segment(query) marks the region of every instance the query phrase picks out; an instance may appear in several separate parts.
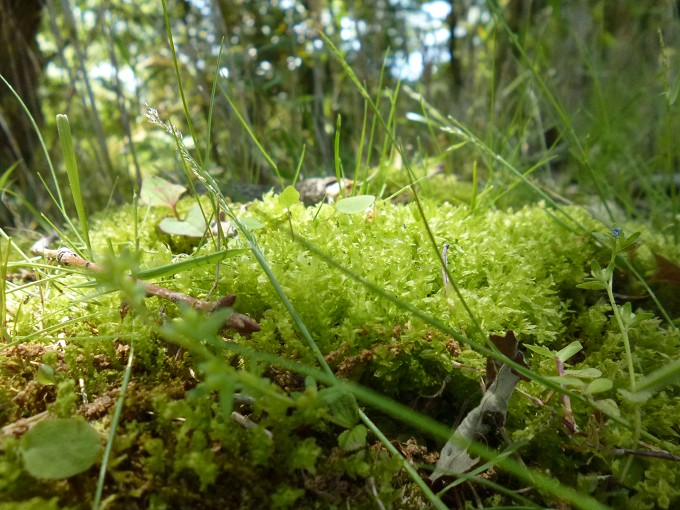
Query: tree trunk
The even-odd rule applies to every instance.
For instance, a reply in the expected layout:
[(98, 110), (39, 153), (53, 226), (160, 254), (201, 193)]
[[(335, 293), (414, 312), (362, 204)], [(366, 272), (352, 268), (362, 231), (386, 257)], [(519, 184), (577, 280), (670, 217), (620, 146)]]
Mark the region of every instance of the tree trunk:
[[(21, 98), (38, 125), (42, 126), (42, 118), (38, 88), (43, 65), (37, 49), (36, 36), (38, 32), (44, 0), (0, 0), (0, 73)], [(13, 173), (15, 184), (11, 189), (35, 204), (39, 204), (38, 196), (42, 186), (37, 180), (32, 169), (35, 155), (39, 149), (36, 135), (30, 121), (19, 103), (5, 83), (0, 83), (0, 174), (19, 161), (20, 165)], [(4, 224), (13, 223), (12, 213), (0, 208), (0, 218)], [(10, 196), (2, 201), (12, 209), (15, 202)]]
[(450, 0), (450, 5), (451, 9), (447, 21), (449, 29), (449, 36), (448, 47), (450, 58), (450, 79), (454, 96), (458, 95), (463, 84), (462, 65), (462, 60), (457, 53), (457, 42), (455, 34), (458, 25), (460, 10), (462, 9), (461, 0)]

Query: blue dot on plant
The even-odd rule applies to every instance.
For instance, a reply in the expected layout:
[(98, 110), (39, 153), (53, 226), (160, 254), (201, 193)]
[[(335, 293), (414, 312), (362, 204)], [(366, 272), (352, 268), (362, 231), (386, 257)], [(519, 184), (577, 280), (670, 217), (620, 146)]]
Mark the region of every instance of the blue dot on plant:
[(621, 233), (621, 229), (617, 227), (616, 227), (612, 229), (612, 234), (614, 238), (619, 237)]

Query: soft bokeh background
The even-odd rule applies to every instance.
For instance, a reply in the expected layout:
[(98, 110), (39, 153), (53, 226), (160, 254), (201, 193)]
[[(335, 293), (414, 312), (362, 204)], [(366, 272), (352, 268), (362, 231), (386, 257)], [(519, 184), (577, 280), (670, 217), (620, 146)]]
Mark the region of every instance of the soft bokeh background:
[[(228, 103), (229, 98), (286, 177), (293, 177), (304, 147), (303, 176), (334, 174), (334, 144), (338, 129), (340, 157), (345, 169), (378, 165), (385, 134), (377, 129), (370, 150), (358, 151), (365, 119), (368, 133), (374, 118), (354, 85), (317, 34), (321, 29), (338, 47), (386, 116), (394, 103), (393, 129), (414, 159), (436, 158), (447, 172), (468, 180), (474, 162), (478, 162), (481, 179), (503, 180), (503, 173), (494, 173), (495, 159), (482, 157), (466, 147), (448, 152), (452, 138), (407, 119), (407, 112), (424, 113), (408, 89), (418, 93), (440, 112), (465, 124), (496, 153), (524, 171), (541, 162), (533, 173), (562, 191), (575, 184), (579, 192), (590, 193), (598, 188), (630, 209), (630, 195), (666, 191), (677, 170), (678, 155), (677, 73), (679, 33), (678, 2), (597, 1), (589, 0), (446, 1), (382, 0), (366, 2), (328, 0), (168, 0), (169, 21), (177, 51), (186, 98), (199, 143), (206, 144), (213, 80), (218, 79), (210, 135), (209, 168), (223, 182), (273, 182), (275, 176)], [(184, 116), (161, 1), (117, 0), (0, 0), (0, 72), (22, 98), (44, 136), (50, 156), (57, 164), (61, 158), (55, 124), (55, 114), (66, 113), (70, 119), (86, 196), (92, 209), (103, 208), (111, 199), (129, 202), (143, 175), (156, 174), (183, 179), (170, 137), (144, 119), (145, 104), (158, 109), (162, 117), (177, 124), (193, 148)], [(6, 84), (0, 83), (0, 172), (2, 189), (1, 225), (32, 226), (36, 212), (49, 212), (52, 203), (40, 179), (48, 180), (46, 161), (32, 125)], [(512, 30), (520, 47), (514, 44), (503, 24)], [(640, 175), (654, 176), (641, 184)]]

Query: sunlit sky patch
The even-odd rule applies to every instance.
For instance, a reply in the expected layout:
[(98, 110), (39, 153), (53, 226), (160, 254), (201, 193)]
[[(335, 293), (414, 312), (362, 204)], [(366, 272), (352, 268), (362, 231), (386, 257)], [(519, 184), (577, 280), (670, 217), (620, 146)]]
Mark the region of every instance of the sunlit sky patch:
[(414, 51), (407, 55), (396, 55), (395, 62), (391, 70), (393, 75), (401, 80), (412, 81), (417, 80), (423, 73), (426, 55), (429, 62), (440, 63), (448, 59), (448, 55), (444, 55), (434, 49), (444, 45), (448, 39), (449, 33), (445, 21), (451, 10), (450, 4), (442, 0), (437, 0), (423, 4), (418, 12), (407, 14), (406, 21), (410, 31), (409, 37), (416, 39), (416, 32), (425, 32), (424, 38), (412, 46), (424, 45), (423, 49)]
[[(393, 52), (392, 75), (403, 80), (414, 81), (420, 78), (426, 65), (438, 65), (449, 60), (446, 43), (450, 34), (446, 21), (451, 9), (450, 3), (443, 0), (436, 0), (422, 4), (415, 12), (404, 8), (403, 14), (407, 33), (399, 35), (407, 39), (406, 47), (414, 49), (408, 54)], [(365, 21), (346, 16), (340, 20), (340, 37), (344, 43), (343, 49), (356, 52), (361, 51), (361, 36), (367, 29)], [(94, 79), (111, 80), (116, 70), (108, 62), (102, 62), (89, 71)], [(131, 91), (138, 83), (133, 70), (122, 65), (119, 76), (124, 87)], [(209, 0), (189, 0), (204, 18), (212, 15), (213, 5)], [(300, 3), (295, 0), (271, 0), (271, 5), (285, 10), (300, 8)], [(216, 42), (215, 36), (198, 27), (189, 27), (190, 35), (199, 36), (207, 42)], [(94, 22), (92, 10), (77, 11), (80, 22), (87, 26)], [(323, 42), (319, 39), (305, 41), (310, 46), (307, 51), (319, 51)], [(292, 56), (287, 62), (288, 69), (292, 71), (301, 65), (299, 57)], [(331, 12), (325, 9), (320, 20), (331, 25)], [(472, 7), (468, 11), (470, 17), (481, 17), (481, 11)], [(227, 67), (221, 67), (219, 73), (221, 77), (228, 78), (231, 73)], [(400, 0), (387, 0), (397, 7), (402, 3), (411, 3)], [(263, 76), (270, 74), (267, 69), (261, 68), (259, 73)], [(180, 53), (180, 61), (184, 61), (189, 57)], [(117, 27), (114, 21), (114, 30), (123, 30), (125, 27)], [(465, 35), (457, 32), (456, 36), (461, 37)], [(236, 39), (232, 44), (239, 44)], [(257, 50), (250, 48), (251, 53)]]

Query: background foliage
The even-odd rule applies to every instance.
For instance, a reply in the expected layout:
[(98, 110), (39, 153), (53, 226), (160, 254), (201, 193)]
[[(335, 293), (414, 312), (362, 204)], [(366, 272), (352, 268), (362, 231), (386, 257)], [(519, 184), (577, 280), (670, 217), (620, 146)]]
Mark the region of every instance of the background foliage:
[[(206, 133), (213, 78), (219, 78), (208, 155), (212, 168), (221, 182), (275, 182), (273, 173), (233, 113), (235, 106), (287, 178), (292, 178), (304, 146), (303, 176), (334, 174), (334, 140), (340, 129), (340, 157), (345, 169), (378, 164), (384, 135), (378, 131), (369, 150), (358, 151), (365, 106), (353, 85), (317, 34), (320, 29), (334, 42), (385, 113), (395, 103), (394, 123), (411, 154), (439, 155), (447, 172), (466, 178), (475, 160), (467, 149), (446, 153), (447, 141), (405, 118), (406, 111), (421, 112), (418, 102), (404, 93), (408, 86), (423, 96), (433, 107), (471, 127), (494, 152), (522, 168), (535, 168), (537, 176), (565, 185), (576, 181), (585, 194), (599, 188), (614, 201), (634, 193), (658, 196), (677, 167), (678, 147), (671, 134), (677, 132), (678, 11), (676, 2), (530, 1), (505, 2), (380, 0), (376, 2), (310, 1), (193, 0), (169, 2), (169, 13), (188, 103), (197, 132)], [(70, 115), (86, 192), (95, 210), (112, 196), (128, 200), (143, 174), (181, 175), (167, 140), (144, 120), (145, 103), (156, 108), (186, 133), (161, 4), (120, 0), (66, 0), (2, 1), (0, 13), (3, 40), (0, 71), (19, 93), (43, 130), (50, 155), (58, 160), (54, 123), (57, 112)], [(17, 166), (5, 182), (3, 224), (29, 219), (23, 199), (43, 211), (50, 205), (35, 172), (45, 177), (45, 160), (25, 116), (6, 86), (0, 87), (1, 135), (0, 171)], [(481, 178), (500, 184), (506, 179), (494, 160), (479, 162)], [(659, 175), (647, 188), (640, 190), (639, 175)], [(223, 52), (218, 66), (221, 40)]]

